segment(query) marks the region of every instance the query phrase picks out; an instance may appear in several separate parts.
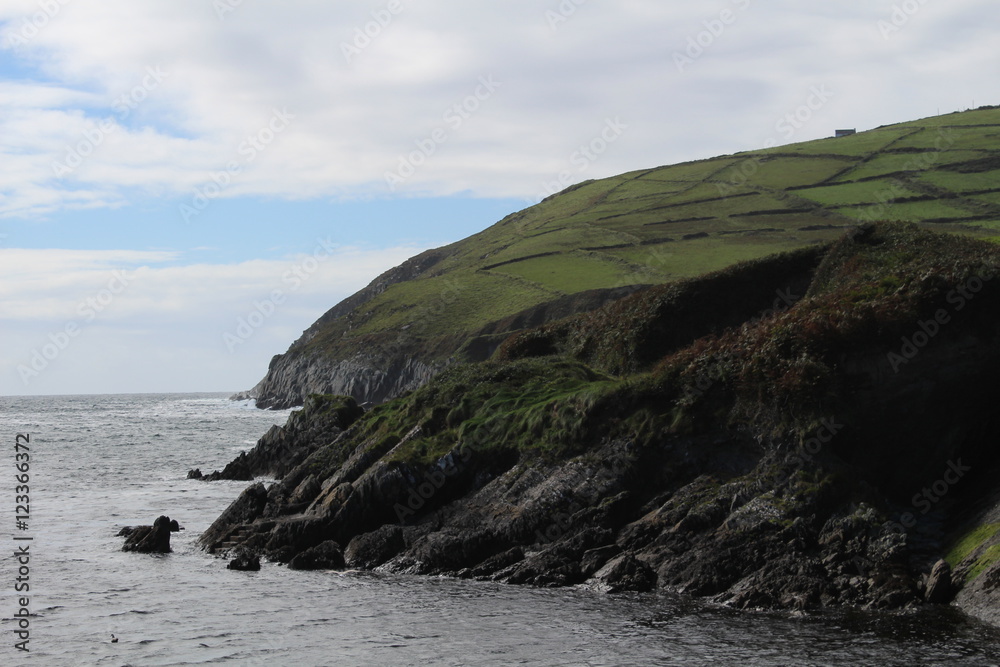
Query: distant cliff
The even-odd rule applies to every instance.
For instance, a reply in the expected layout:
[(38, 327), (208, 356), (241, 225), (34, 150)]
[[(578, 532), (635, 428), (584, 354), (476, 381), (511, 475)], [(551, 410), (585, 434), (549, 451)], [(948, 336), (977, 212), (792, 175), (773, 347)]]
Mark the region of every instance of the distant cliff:
[[(747, 609), (807, 609), (828, 606), (891, 608), (953, 601), (987, 620), (1000, 621), (1000, 463), (997, 377), (1000, 359), (1000, 248), (988, 243), (924, 232), (909, 224), (862, 226), (828, 247), (783, 254), (669, 286), (646, 289), (592, 311), (511, 335), (489, 362), (453, 366), (410, 394), (359, 414), (348, 399), (324, 398), (286, 430), (301, 462), (282, 472), (278, 484), (250, 486), (199, 540), (212, 552), (253, 552), (295, 568), (344, 566), (544, 585), (586, 584), (602, 590), (676, 590)], [(271, 435), (246, 459), (260, 461), (262, 475), (281, 439)], [(336, 412), (336, 422), (299, 436)]]
[[(310, 394), (332, 394), (350, 396), (364, 404), (378, 404), (424, 385), (439, 372), (453, 363), (486, 360), (510, 333), (574, 314), (588, 311), (645, 287), (641, 285), (629, 285), (551, 296), (548, 300), (472, 328), (448, 326), (447, 311), (454, 309), (465, 288), (448, 277), (438, 281), (441, 291), (433, 293), (417, 306), (405, 325), (397, 328), (369, 327), (373, 315), (364, 308), (389, 287), (407, 281), (415, 281), (429, 272), (449, 254), (449, 248), (422, 253), (377, 278), (366, 288), (334, 307), (313, 324), (285, 353), (274, 357), (263, 380), (251, 390), (232, 397), (238, 399), (255, 398), (259, 408), (287, 408), (301, 405)], [(492, 311), (487, 304), (477, 304), (482, 320)], [(367, 327), (372, 330), (359, 334), (353, 332)], [(496, 309), (494, 315), (502, 315), (504, 310)]]

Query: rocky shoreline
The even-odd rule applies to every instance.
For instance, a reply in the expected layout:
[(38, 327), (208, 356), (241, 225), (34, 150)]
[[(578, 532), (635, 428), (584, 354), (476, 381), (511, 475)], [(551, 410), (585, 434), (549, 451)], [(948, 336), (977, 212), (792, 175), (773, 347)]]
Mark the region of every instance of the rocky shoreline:
[[(593, 312), (512, 337), (490, 362), (452, 367), (418, 390), (364, 412), (351, 397), (319, 396), (215, 478), (277, 477), (277, 484), (252, 484), (199, 539), (211, 553), (254, 555), (302, 569), (346, 567), (483, 579), (540, 586), (588, 585), (607, 592), (661, 590), (707, 598), (741, 609), (808, 609), (837, 606), (895, 609), (954, 600), (975, 616), (997, 623), (1000, 547), (994, 482), (998, 464), (995, 379), (1000, 362), (1000, 291), (990, 277), (1000, 265), (1000, 250), (983, 243), (929, 234), (904, 225), (865, 226), (829, 248), (764, 260), (661, 291), (647, 290)], [(761, 284), (760, 294), (772, 296), (801, 276), (807, 265), (804, 298), (774, 309), (773, 298), (739, 297), (740, 309), (727, 306), (734, 281)], [(657, 352), (649, 346), (664, 340), (662, 322), (691, 336), (671, 339)], [(587, 340), (626, 341), (620, 349)]]

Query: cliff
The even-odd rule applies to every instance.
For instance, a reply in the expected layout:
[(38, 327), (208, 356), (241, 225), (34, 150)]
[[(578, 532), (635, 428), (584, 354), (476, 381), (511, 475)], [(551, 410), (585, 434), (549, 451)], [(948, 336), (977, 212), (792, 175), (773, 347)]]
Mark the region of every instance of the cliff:
[(987, 108), (887, 126), (843, 138), (822, 140), (643, 170), (575, 185), (460, 242), (422, 253), (384, 274), (319, 318), (283, 355), (274, 356), (262, 381), (239, 398), (255, 397), (260, 408), (298, 406), (312, 393), (350, 395), (360, 404), (378, 404), (419, 387), (453, 363), (487, 360), (506, 335), (577, 313), (590, 312), (629, 291), (695, 277), (777, 253), (829, 243), (853, 226), (874, 220), (908, 220), (932, 229), (989, 237), (1000, 214), (996, 183), (1000, 154), (1000, 110)]
[(994, 622), (1000, 576), (997, 501), (997, 372), (1000, 367), (1000, 249), (989, 243), (923, 231), (911, 224), (865, 225), (831, 244), (740, 264), (696, 279), (639, 291), (592, 311), (513, 334), (488, 362), (454, 365), (417, 390), (311, 436), (311, 450), (274, 485), (253, 484), (199, 539), (209, 551), (253, 553), (300, 568), (343, 561), (349, 567), (548, 585), (588, 584), (603, 590), (669, 590), (707, 597), (739, 608), (796, 609), (848, 605), (890, 609), (957, 598), (962, 607)]

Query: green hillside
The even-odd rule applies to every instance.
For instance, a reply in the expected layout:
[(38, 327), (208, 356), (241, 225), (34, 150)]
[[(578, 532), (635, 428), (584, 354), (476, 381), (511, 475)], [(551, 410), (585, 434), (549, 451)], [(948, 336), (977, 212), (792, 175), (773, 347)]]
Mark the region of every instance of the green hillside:
[[(455, 244), (421, 255), (322, 317), (284, 356), (298, 357), (344, 359), (374, 351), (384, 369), (401, 354), (432, 364), (448, 358), (475, 358), (461, 351), (470, 334), (531, 307), (588, 290), (657, 283), (696, 276), (744, 261), (835, 239), (848, 227), (873, 220), (905, 220), (928, 228), (987, 238), (1000, 235), (1000, 108), (985, 108), (883, 127), (847, 137), (825, 139), (638, 171), (576, 185)], [(337, 390), (314, 385), (311, 391)], [(289, 390), (270, 389), (273, 396)]]
[(590, 289), (695, 276), (742, 261), (840, 236), (843, 227), (877, 219), (917, 221), (933, 228), (983, 235), (1000, 234), (1000, 109), (985, 109), (885, 127), (838, 139), (827, 139), (635, 172), (579, 185), (507, 218), (491, 228), (449, 248), (454, 251), (423, 279), (393, 286), (365, 309), (379, 315), (355, 333), (373, 332), (405, 323), (412, 304), (446, 289), (444, 277), (460, 278), (467, 286), (452, 305), (455, 314), (429, 327), (428, 334), (481, 325), (552, 297)]

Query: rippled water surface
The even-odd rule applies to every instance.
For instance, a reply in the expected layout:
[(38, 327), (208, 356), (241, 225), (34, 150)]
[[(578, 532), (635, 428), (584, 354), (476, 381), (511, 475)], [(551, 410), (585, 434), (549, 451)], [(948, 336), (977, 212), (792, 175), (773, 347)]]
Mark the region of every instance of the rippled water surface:
[[(477, 582), (358, 573), (296, 572), (268, 564), (258, 573), (230, 572), (222, 561), (197, 550), (194, 541), (246, 484), (185, 480), (187, 469), (216, 470), (252, 444), (272, 423), (284, 423), (287, 412), (257, 411), (219, 395), (137, 395), (69, 397), (0, 398), (3, 476), (2, 549), (3, 614), (0, 665), (451, 665), (1000, 665), (1000, 633), (946, 608), (907, 614), (842, 613), (806, 616), (744, 614), (667, 596), (606, 596), (579, 589), (536, 589)], [(31, 535), (31, 654), (15, 651), (12, 540), (13, 533)], [(162, 513), (177, 519), (187, 529), (173, 536), (174, 553), (160, 556), (121, 553), (121, 526), (150, 522)], [(13, 515), (14, 436), (31, 433), (31, 519), (28, 533), (15, 531)]]

